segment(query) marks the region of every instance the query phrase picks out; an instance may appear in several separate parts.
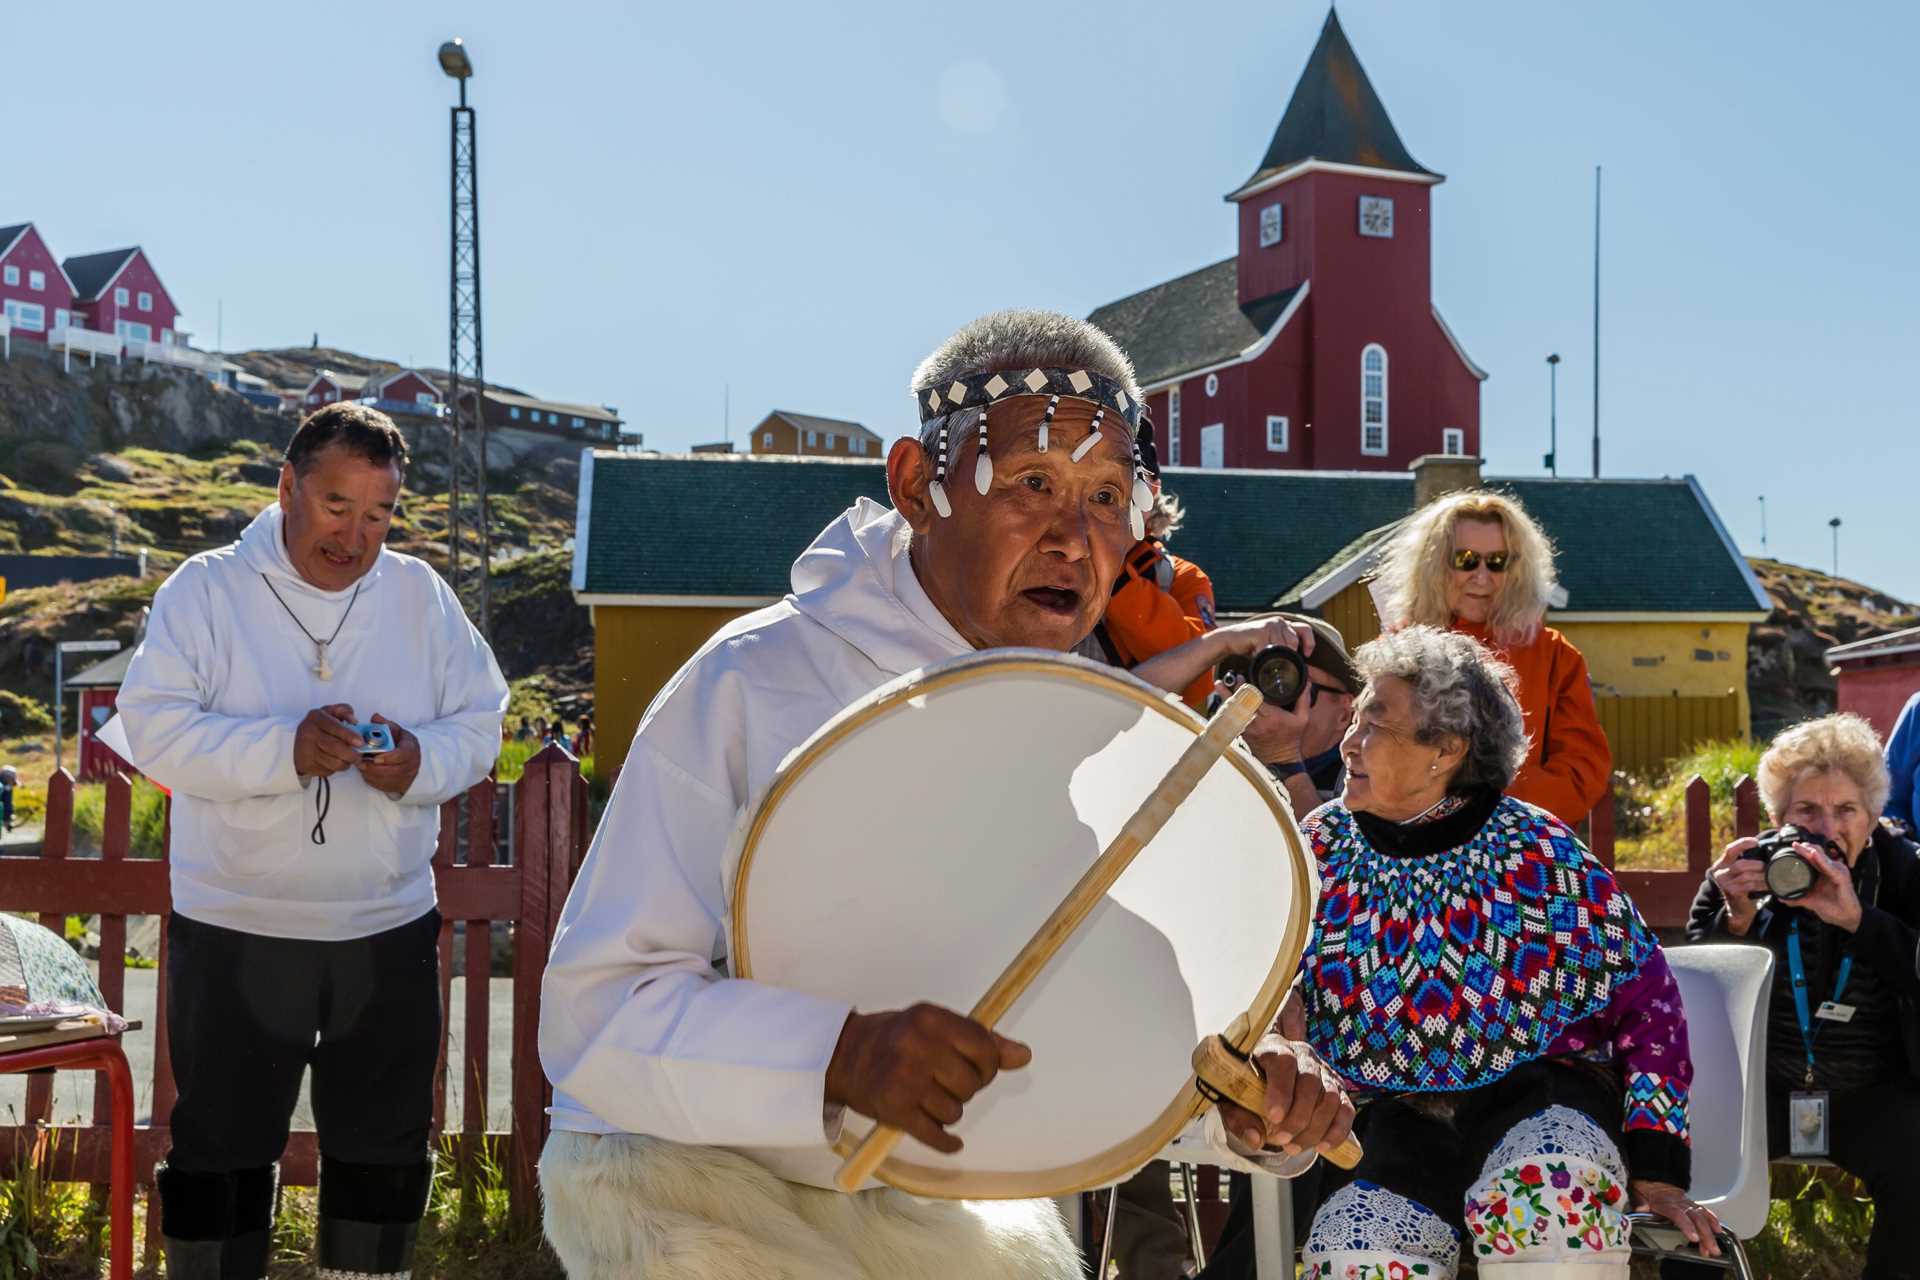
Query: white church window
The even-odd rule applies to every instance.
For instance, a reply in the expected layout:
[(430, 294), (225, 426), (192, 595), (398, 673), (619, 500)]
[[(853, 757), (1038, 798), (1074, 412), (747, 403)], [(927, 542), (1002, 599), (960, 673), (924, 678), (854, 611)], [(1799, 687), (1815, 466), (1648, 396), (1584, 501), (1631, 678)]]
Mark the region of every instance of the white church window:
[(1369, 344), (1362, 352), (1362, 428), (1361, 453), (1371, 455), (1385, 455), (1388, 451), (1388, 358), (1384, 348), (1378, 344)]

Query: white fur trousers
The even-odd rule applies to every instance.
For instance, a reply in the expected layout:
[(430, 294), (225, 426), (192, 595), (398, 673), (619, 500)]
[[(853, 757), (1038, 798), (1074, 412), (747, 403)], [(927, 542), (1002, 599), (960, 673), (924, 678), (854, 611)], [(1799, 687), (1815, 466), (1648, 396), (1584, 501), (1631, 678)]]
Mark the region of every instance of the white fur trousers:
[(554, 1131), (540, 1162), (546, 1236), (574, 1280), (1080, 1280), (1081, 1262), (1051, 1201), (959, 1202), (922, 1201), (888, 1188), (851, 1195), (784, 1181), (744, 1157), (726, 1151), (631, 1135), (591, 1135)]

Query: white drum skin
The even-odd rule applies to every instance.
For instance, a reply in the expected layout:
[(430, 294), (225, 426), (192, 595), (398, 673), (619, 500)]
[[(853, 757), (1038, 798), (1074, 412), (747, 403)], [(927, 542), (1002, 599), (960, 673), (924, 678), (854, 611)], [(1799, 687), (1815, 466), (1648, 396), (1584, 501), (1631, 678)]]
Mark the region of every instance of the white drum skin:
[[(998, 650), (937, 665), (882, 688), (836, 717), (783, 766), (747, 829), (732, 892), (733, 975), (846, 1001), (867, 1013), (930, 1001), (965, 1014), (991, 985), (1205, 725), (1185, 705), (1120, 671), (1041, 650)], [(1237, 746), (1216, 763), (996, 1029), (1033, 1047), (1031, 1066), (1004, 1074), (971, 1101), (954, 1131), (967, 1145), (949, 1157), (907, 1138), (876, 1175), (914, 1194), (973, 1198), (1053, 1195), (1110, 1182), (1151, 1158), (1205, 1105), (1194, 1089), (1190, 1057), (1202, 1037), (1225, 1032), (1244, 1051), (1271, 1021), (1298, 965), (1315, 904), (1307, 854), (1292, 816), (1263, 768)], [(852, 1116), (840, 1147), (849, 1151), (870, 1125)]]

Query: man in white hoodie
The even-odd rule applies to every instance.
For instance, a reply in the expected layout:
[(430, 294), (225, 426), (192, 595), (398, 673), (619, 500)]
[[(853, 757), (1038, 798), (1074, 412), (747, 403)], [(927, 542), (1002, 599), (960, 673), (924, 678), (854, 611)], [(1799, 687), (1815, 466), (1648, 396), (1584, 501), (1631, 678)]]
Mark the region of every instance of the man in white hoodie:
[[(277, 497), (231, 546), (192, 557), (161, 586), (117, 702), (132, 763), (173, 794), (167, 982), (169, 1051), (179, 1094), (171, 1115), (171, 1148), (157, 1175), (170, 1280), (258, 1280), (270, 1254), (275, 1165), (284, 1149), (303, 1071), (309, 1067), (321, 1158), (318, 1254), (322, 1276), (406, 1276), (432, 1173), (427, 1137), (440, 1025), (433, 856), (442, 804), (483, 778), (496, 758), (507, 689), (491, 653), (440, 576), (424, 562), (383, 548), (407, 463), (405, 442), (389, 418), (348, 403), (315, 412), (292, 437)], [(393, 748), (373, 754), (353, 724), (385, 724)]]
[[(792, 595), (724, 627), (666, 685), (644, 717), (561, 920), (546, 973), (540, 1027), (541, 1060), (554, 1085), (553, 1132), (541, 1162), (548, 1236), (574, 1280), (695, 1280), (753, 1275), (795, 1280), (1067, 1280), (1082, 1268), (1051, 1203), (928, 1204), (883, 1187), (845, 1196), (829, 1188), (838, 1160), (830, 1147), (847, 1109), (893, 1124), (940, 1151), (959, 1146), (947, 1128), (998, 1072), (1024, 1067), (1029, 1051), (952, 1011), (930, 1006), (872, 1012), (729, 975), (729, 834), (760, 799), (782, 759), (835, 713), (898, 675), (977, 649), (1020, 645), (1070, 651), (1093, 631), (1145, 510), (1136, 432), (1142, 405), (1129, 361), (1102, 331), (1050, 312), (1003, 312), (968, 325), (925, 361), (912, 379), (923, 435), (895, 442), (886, 461), (892, 510), (863, 499), (831, 524), (794, 565)], [(1302, 1070), (1300, 1087), (1264, 1118), (1235, 1112), (1235, 1133), (1261, 1129), (1308, 1147), (1341, 1137), (1350, 1111), (1328, 1104), (1324, 1076)]]

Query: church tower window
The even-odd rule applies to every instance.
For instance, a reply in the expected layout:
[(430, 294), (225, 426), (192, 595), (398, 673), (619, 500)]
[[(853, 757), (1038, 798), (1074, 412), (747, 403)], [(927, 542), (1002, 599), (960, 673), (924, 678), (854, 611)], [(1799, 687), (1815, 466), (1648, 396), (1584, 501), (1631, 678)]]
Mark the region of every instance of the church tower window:
[(1382, 455), (1388, 452), (1388, 402), (1387, 381), (1388, 363), (1386, 350), (1380, 344), (1369, 344), (1362, 353), (1362, 418), (1361, 453), (1372, 455)]

